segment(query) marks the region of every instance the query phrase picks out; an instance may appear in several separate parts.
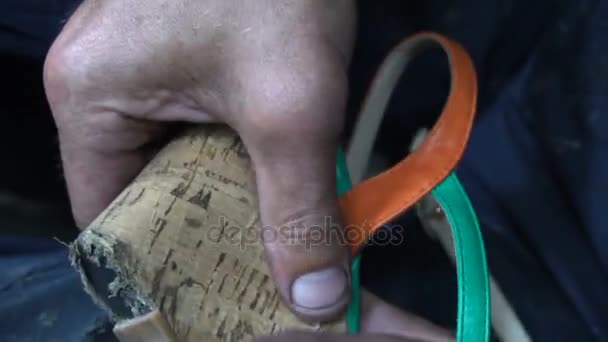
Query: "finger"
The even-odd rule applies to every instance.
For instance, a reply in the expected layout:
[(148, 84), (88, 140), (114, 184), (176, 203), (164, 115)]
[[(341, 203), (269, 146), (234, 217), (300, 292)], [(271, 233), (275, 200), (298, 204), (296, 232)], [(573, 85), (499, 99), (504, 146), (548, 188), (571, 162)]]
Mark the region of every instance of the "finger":
[[(108, 109), (106, 96), (108, 88), (118, 88), (114, 85), (110, 87), (102, 81), (100, 75), (108, 75), (111, 68), (99, 68), (104, 62), (97, 58), (78, 52), (84, 49), (74, 48), (74, 36), (81, 31), (82, 17), (87, 15), (90, 2), (85, 2), (71, 18), (49, 51), (44, 66), (44, 84), (47, 97), (58, 131), (63, 168), (75, 220), (78, 226), (82, 228), (89, 224), (124, 188), (147, 163), (146, 146), (164, 133), (163, 125), (147, 121), (130, 118), (123, 115), (124, 111)], [(127, 93), (122, 87), (118, 92)], [(123, 98), (113, 102), (124, 102)], [(97, 60), (97, 66), (90, 61)], [(88, 71), (82, 71), (85, 66)]]
[(268, 337), (260, 338), (255, 342), (372, 342), (406, 342), (410, 341), (423, 342), (447, 342), (454, 341), (453, 335), (448, 331), (408, 312), (404, 312), (385, 302), (367, 291), (362, 291), (361, 333), (356, 335), (336, 334), (317, 334), (294, 332)]
[(104, 114), (110, 122), (109, 125), (97, 123), (93, 125), (66, 122), (61, 125), (59, 136), (64, 176), (66, 181), (75, 222), (81, 228), (86, 227), (133, 179), (141, 170), (148, 161), (149, 154), (145, 146), (162, 135), (163, 129), (154, 124), (130, 120), (111, 113)]
[(415, 341), (422, 341), (445, 342), (454, 340), (452, 332), (434, 324), (414, 314), (401, 310), (386, 302), (369, 292), (364, 290), (362, 293), (361, 316), (361, 332), (368, 334), (386, 334), (398, 336)]
[[(250, 154), (255, 167), (262, 222), (264, 226), (262, 237), (276, 284), (285, 302), (304, 320), (321, 321), (335, 317), (344, 311), (350, 298), (350, 272), (348, 251), (340, 233), (340, 218), (336, 190), (336, 155), (343, 117), (346, 82), (341, 64), (320, 58), (300, 69), (300, 62), (287, 65), (273, 65), (270, 69), (262, 65), (248, 65), (240, 71), (244, 83), (250, 83), (250, 92), (244, 95), (243, 111), (247, 113), (244, 120), (235, 120), (234, 125), (239, 132)], [(303, 49), (298, 58), (306, 59), (304, 51), (318, 51), (319, 49)]]
[[(87, 55), (80, 46), (81, 42), (73, 42), (70, 37), (79, 31), (78, 22), (83, 21), (77, 13), (71, 19), (50, 50), (45, 61), (44, 72), (44, 83), (47, 96), (58, 130), (63, 168), (75, 220), (79, 227), (84, 228), (124, 189), (143, 168), (157, 150), (160, 142), (172, 128), (171, 122), (187, 122), (200, 123), (213, 121), (205, 111), (189, 108), (173, 100), (175, 94), (148, 87), (149, 80), (134, 79), (114, 70), (136, 69), (129, 66), (137, 65), (137, 61), (124, 61), (128, 58), (118, 59), (117, 63), (106, 61), (96, 55)], [(130, 96), (138, 90), (150, 96)], [(154, 73), (139, 72), (144, 75)], [(81, 7), (79, 11), (85, 13)]]
[(293, 333), (288, 333), (286, 334), (273, 336), (255, 340), (255, 342), (424, 342), (419, 340), (413, 340), (395, 336), (383, 335), (355, 335), (333, 334), (325, 334)]

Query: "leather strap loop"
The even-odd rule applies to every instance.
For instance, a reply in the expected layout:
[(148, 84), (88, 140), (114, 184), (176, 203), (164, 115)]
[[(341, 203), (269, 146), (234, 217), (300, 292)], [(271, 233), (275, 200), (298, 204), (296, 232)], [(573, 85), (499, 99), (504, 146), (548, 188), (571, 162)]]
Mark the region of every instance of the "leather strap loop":
[[(470, 57), (460, 45), (435, 33), (420, 33), (402, 42), (390, 53), (377, 73), (363, 107), (350, 150), (350, 171), (355, 173), (355, 182), (362, 178), (363, 171), (370, 156), (376, 134), (392, 92), (409, 61), (429, 48), (439, 45), (447, 55), (452, 78), (450, 92), (439, 119), (422, 144), (408, 157), (390, 169), (357, 185), (340, 199), (352, 254), (356, 255), (373, 232), (431, 193), (441, 206), (450, 224), (458, 279), (458, 308), (457, 341), (489, 341), (490, 331), (490, 293), (483, 241), (474, 211), (453, 170), (463, 153), (472, 127), (476, 107), (477, 85), (475, 71)], [(356, 297), (348, 312), (348, 323), (356, 322), (357, 314)], [(349, 323), (349, 329), (355, 331), (356, 326)]]
[(472, 127), (476, 107), (477, 93), (477, 81), (474, 66), (466, 50), (459, 44), (436, 33), (423, 32), (408, 38), (395, 47), (385, 60), (375, 77), (363, 107), (361, 116), (378, 115), (384, 112), (392, 92), (407, 64), (415, 57), (432, 47), (440, 46), (448, 57), (451, 75), (450, 92), (439, 119), (421, 146), (405, 159), (390, 169), (357, 185), (339, 199), (347, 228), (354, 228), (357, 234), (347, 234), (353, 255), (357, 254), (373, 232), (412, 206), (448, 176), (462, 156)]

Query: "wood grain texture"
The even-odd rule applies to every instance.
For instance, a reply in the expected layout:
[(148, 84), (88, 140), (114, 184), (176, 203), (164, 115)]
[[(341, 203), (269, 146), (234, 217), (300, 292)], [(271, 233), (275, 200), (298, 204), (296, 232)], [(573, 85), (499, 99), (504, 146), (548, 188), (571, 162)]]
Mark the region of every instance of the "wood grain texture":
[[(111, 296), (116, 296), (128, 305), (134, 316), (141, 316), (158, 308), (180, 341), (240, 341), (289, 329), (346, 331), (344, 321), (316, 326), (302, 323), (282, 303), (269, 273), (260, 239), (260, 217), (251, 162), (238, 136), (229, 128), (214, 125), (197, 128), (188, 132), (165, 147), (141, 173), (79, 237), (73, 250), (73, 261), (80, 269), (84, 261), (110, 268), (116, 275), (116, 279), (107, 285)], [(101, 285), (92, 283), (84, 271), (82, 277), (91, 293)], [(98, 293), (92, 293), (100, 304), (106, 306)], [(125, 319), (116, 315), (117, 320)]]

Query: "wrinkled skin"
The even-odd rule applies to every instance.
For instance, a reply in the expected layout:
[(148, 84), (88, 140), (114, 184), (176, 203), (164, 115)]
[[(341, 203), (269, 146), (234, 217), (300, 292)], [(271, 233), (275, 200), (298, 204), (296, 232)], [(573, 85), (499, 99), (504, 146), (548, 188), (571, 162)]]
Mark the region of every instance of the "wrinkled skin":
[[(45, 88), (58, 130), (64, 171), (75, 219), (79, 227), (86, 227), (120, 192), (146, 164), (158, 144), (171, 136), (171, 122), (203, 123), (221, 122), (232, 126), (243, 139), (254, 164), (259, 194), (262, 224), (274, 227), (299, 227), (322, 226), (327, 215), (339, 222), (335, 180), (335, 155), (343, 122), (347, 87), (346, 75), (354, 38), (355, 10), (353, 0), (171, 0), (85, 0), (69, 20), (47, 56), (44, 73)], [(345, 245), (316, 244), (309, 251), (268, 241), (265, 245), (276, 284), (286, 304), (303, 319), (313, 321), (329, 319), (343, 312), (350, 298), (349, 281), (349, 256)]]

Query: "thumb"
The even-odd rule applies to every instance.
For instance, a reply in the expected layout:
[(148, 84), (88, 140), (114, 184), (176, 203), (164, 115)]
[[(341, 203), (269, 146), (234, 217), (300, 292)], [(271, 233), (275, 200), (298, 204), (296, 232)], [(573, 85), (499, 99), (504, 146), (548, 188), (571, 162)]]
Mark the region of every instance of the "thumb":
[[(347, 247), (343, 240), (336, 188), (336, 157), (339, 135), (342, 127), (346, 80), (344, 75), (337, 75), (334, 67), (323, 76), (307, 74), (307, 79), (297, 82), (308, 86), (289, 87), (297, 91), (275, 90), (273, 86), (293, 83), (293, 78), (288, 82), (281, 78), (274, 68), (273, 73), (266, 73), (274, 79), (259, 82), (254, 96), (249, 96), (248, 108), (256, 110), (237, 124), (237, 128), (249, 152), (255, 168), (261, 216), (264, 227), (262, 236), (271, 269), (278, 289), (287, 305), (304, 320), (321, 321), (331, 319), (343, 312), (347, 306), (350, 298), (350, 259)], [(315, 69), (324, 71), (319, 62)]]
[(275, 280), (283, 297), (295, 312), (305, 318), (313, 320), (323, 320), (335, 316), (345, 309), (350, 298), (350, 278), (349, 255), (341, 234), (335, 182), (335, 145), (330, 149), (314, 149), (310, 147), (289, 151), (280, 151), (275, 155), (255, 159), (261, 213), (264, 224), (262, 236)]

